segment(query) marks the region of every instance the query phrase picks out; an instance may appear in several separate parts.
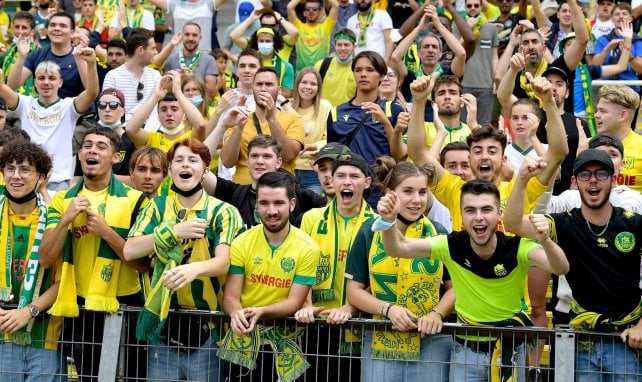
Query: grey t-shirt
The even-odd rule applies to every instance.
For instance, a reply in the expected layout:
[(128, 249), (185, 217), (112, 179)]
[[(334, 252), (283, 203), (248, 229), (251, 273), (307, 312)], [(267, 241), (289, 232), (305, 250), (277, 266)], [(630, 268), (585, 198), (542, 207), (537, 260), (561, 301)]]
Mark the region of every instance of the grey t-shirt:
[[(215, 60), (212, 56), (202, 51), (198, 60), (198, 61), (192, 69), (190, 70), (203, 79), (209, 75), (218, 75), (218, 71)], [(180, 56), (181, 50), (177, 50), (170, 55), (165, 64), (164, 70), (176, 70), (181, 69), (180, 62)], [(190, 67), (193, 59), (193, 57), (184, 56), (185, 66)]]

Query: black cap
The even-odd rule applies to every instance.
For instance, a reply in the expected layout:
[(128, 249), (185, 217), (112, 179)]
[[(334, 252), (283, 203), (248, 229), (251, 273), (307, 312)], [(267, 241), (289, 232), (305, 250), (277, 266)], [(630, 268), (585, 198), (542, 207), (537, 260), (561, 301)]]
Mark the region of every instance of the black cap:
[(592, 149), (588, 149), (581, 152), (576, 158), (573, 165), (573, 172), (575, 173), (579, 170), (584, 166), (590, 163), (596, 163), (600, 164), (604, 166), (612, 173), (614, 173), (614, 167), (613, 162), (609, 154), (604, 151), (600, 150)]
[(321, 159), (332, 159), (332, 160), (336, 159), (339, 155), (343, 154), (347, 154), (351, 152), (349, 148), (346, 146), (337, 142), (330, 142), (320, 149), (314, 162), (315, 166)]
[(365, 176), (369, 176), (368, 166), (366, 161), (361, 155), (353, 153), (339, 155), (334, 161), (332, 169), (332, 174), (334, 174), (339, 167), (344, 166), (351, 166), (359, 168), (363, 172)]
[(620, 153), (623, 158), (624, 149), (623, 145), (620, 139), (612, 135), (606, 134), (598, 134), (590, 140), (588, 144), (588, 148), (593, 149), (600, 146), (607, 146), (616, 148)]
[(564, 79), (567, 84), (568, 84), (568, 74), (563, 70), (559, 68), (550, 66), (552, 67), (548, 67), (542, 74), (542, 77), (546, 77), (550, 74), (554, 74), (558, 75)]
[(2, 110), (6, 111), (7, 109), (6, 103), (4, 99), (1, 96), (0, 98), (0, 110)]

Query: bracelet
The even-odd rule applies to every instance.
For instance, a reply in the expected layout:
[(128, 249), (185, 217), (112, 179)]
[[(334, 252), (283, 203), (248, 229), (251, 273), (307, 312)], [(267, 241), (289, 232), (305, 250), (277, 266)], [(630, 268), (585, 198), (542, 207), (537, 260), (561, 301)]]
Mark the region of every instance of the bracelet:
[(379, 311), (379, 316), (383, 316), (384, 309), (385, 309), (386, 304), (385, 302), (381, 304)]
[(281, 108), (282, 107), (289, 103), (290, 102), (289, 99), (286, 98), (283, 102), (280, 103)]
[(394, 304), (389, 303), (386, 309), (385, 313), (385, 317), (389, 318), (388, 317), (388, 315), (390, 310), (393, 305)]
[(444, 320), (444, 318), (443, 314), (442, 314), (438, 311), (434, 309), (431, 309), (430, 312), (433, 312), (439, 315), (442, 321)]

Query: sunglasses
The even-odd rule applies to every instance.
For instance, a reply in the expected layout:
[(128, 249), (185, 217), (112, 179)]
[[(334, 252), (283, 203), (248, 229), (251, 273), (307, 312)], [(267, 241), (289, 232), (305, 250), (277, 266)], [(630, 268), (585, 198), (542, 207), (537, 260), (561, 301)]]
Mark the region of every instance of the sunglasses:
[(307, 11), (319, 11), (320, 9), (321, 8), (311, 7), (305, 7), (304, 10)]
[(138, 101), (142, 100), (143, 96), (142, 90), (144, 89), (144, 84), (140, 82), (138, 83), (137, 92), (137, 101)]
[(466, 7), (469, 8), (480, 8), (480, 4), (467, 4)]
[(103, 110), (107, 108), (108, 107), (112, 110), (116, 110), (117, 108), (122, 106), (119, 102), (115, 101), (108, 101), (110, 102), (104, 101), (99, 101), (97, 104), (98, 108), (101, 110)]

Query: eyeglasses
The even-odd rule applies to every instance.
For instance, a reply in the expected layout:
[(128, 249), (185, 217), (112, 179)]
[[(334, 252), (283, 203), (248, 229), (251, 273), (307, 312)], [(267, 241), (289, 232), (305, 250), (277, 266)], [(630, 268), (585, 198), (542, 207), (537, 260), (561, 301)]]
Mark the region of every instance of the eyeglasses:
[(480, 8), (480, 4), (467, 4), (466, 7), (469, 8)]
[(25, 178), (29, 176), (32, 172), (34, 172), (35, 171), (30, 168), (25, 166), (16, 167), (12, 166), (6, 166), (3, 170), (4, 176), (8, 178), (16, 174), (17, 173), (20, 177)]
[(262, 27), (273, 28), (275, 29), (276, 28), (276, 24), (262, 24)]
[(390, 79), (391, 78), (395, 78), (398, 76), (393, 72), (388, 72), (383, 76), (388, 78)]
[(602, 169), (593, 171), (587, 170), (581, 170), (576, 172), (575, 175), (576, 179), (580, 181), (589, 181), (594, 174), (597, 181), (601, 181), (609, 179), (611, 175), (611, 173), (609, 170)]
[(500, 3), (513, 3), (513, 0), (499, 0)]
[(310, 11), (312, 12), (321, 10), (319, 9), (321, 8), (312, 7), (306, 7), (305, 6), (304, 11)]
[(122, 106), (119, 102), (115, 101), (108, 101), (110, 102), (104, 101), (99, 101), (97, 104), (98, 108), (101, 110), (103, 110), (107, 108), (108, 107), (112, 110), (116, 110), (117, 108)]
[(142, 90), (144, 89), (144, 84), (141, 82), (138, 83), (137, 92), (137, 101), (138, 101), (142, 100), (143, 96)]

